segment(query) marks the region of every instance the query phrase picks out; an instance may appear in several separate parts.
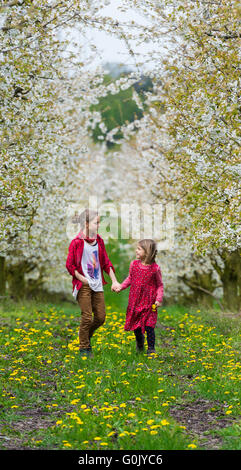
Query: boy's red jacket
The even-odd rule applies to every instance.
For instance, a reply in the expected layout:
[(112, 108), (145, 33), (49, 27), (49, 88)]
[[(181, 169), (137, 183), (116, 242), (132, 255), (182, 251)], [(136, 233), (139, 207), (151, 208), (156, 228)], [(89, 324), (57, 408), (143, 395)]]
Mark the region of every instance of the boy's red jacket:
[[(82, 255), (84, 246), (84, 241), (83, 236), (80, 232), (71, 242), (69, 246), (68, 256), (66, 262), (66, 267), (68, 271), (72, 276), (73, 291), (76, 285), (77, 290), (79, 290), (83, 283), (75, 277), (74, 271), (77, 270), (80, 274), (84, 276), (81, 264)], [(115, 269), (108, 257), (103, 239), (97, 234), (96, 238), (98, 245), (99, 259), (101, 270), (102, 281), (103, 285), (107, 284), (104, 278), (103, 269), (108, 275), (111, 267), (115, 273)]]

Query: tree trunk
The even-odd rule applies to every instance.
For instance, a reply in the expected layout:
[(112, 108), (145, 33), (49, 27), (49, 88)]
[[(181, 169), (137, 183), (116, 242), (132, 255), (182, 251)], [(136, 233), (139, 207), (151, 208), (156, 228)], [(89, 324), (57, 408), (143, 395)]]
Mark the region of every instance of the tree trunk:
[(35, 298), (36, 295), (37, 297), (43, 288), (44, 280), (44, 275), (45, 271), (44, 267), (41, 267), (39, 270), (39, 277), (36, 279), (29, 279), (26, 284), (26, 290), (25, 288), (27, 298)]
[(223, 303), (225, 307), (230, 310), (235, 312), (239, 312), (241, 308), (241, 249), (237, 249), (231, 253), (226, 250), (223, 250), (222, 253), (219, 253), (222, 258), (224, 262), (224, 267), (223, 271), (220, 276), (223, 284)]
[(211, 271), (204, 273), (199, 273), (195, 270), (192, 278), (188, 278), (185, 276), (181, 277), (182, 281), (190, 288), (192, 289), (193, 294), (187, 298), (192, 301), (196, 304), (202, 305), (204, 307), (213, 307), (213, 299), (219, 300), (213, 295), (213, 292), (217, 286), (215, 281), (212, 277), (212, 273)]
[(29, 272), (35, 268), (35, 265), (26, 261), (23, 261), (16, 265), (11, 265), (7, 267), (7, 277), (9, 292), (10, 295), (16, 300), (25, 298), (26, 294), (26, 290), (27, 284), (25, 280), (25, 276), (24, 275)]
[(5, 257), (1, 256), (0, 257), (0, 295), (3, 296), (5, 295), (6, 291), (6, 270), (5, 261)]
[(25, 283), (24, 274), (25, 272), (22, 264), (19, 264), (14, 266), (8, 267), (7, 274), (8, 285), (9, 295), (13, 297), (13, 298), (17, 300), (21, 298), (24, 298), (25, 294)]

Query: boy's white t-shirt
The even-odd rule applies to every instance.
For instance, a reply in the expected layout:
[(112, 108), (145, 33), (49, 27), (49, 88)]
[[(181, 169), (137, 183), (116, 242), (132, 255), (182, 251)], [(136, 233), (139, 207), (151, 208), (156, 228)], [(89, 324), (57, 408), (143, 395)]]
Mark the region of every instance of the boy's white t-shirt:
[[(99, 259), (98, 245), (97, 241), (93, 246), (84, 240), (84, 245), (81, 263), (82, 268), (84, 275), (87, 279), (89, 283), (90, 288), (96, 292), (103, 291), (103, 286), (100, 266)], [(74, 297), (77, 298), (78, 291), (75, 285), (75, 288), (73, 294)]]

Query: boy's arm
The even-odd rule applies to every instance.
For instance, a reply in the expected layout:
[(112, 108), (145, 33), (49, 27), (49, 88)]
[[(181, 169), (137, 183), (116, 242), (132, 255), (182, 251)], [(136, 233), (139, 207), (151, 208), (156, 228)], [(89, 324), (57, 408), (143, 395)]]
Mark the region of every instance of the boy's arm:
[(89, 284), (88, 280), (87, 279), (87, 278), (82, 275), (76, 270), (75, 271), (75, 277), (79, 280), (84, 284)]
[(102, 241), (103, 259), (103, 269), (111, 278), (110, 272), (110, 268), (112, 268), (113, 272), (114, 273), (115, 273), (115, 269), (108, 256), (106, 250), (105, 245), (103, 239)]
[(109, 270), (109, 275), (113, 283), (114, 282), (118, 282), (116, 278), (115, 274), (111, 266)]
[(69, 249), (67, 258), (66, 263), (66, 267), (69, 273), (73, 276), (74, 276), (84, 284), (88, 284), (88, 282), (86, 278), (78, 272), (77, 268), (75, 264), (74, 249), (74, 241), (73, 239), (69, 246)]
[(114, 291), (117, 289), (119, 289), (120, 284), (119, 283), (116, 278), (115, 274), (111, 266), (109, 272), (110, 279), (111, 277), (112, 283), (111, 290)]
[(71, 275), (74, 276), (75, 276), (75, 270), (77, 270), (77, 268), (75, 264), (74, 251), (74, 240), (72, 240), (69, 246), (69, 248), (66, 263), (66, 268)]
[(103, 270), (110, 276), (112, 283), (111, 289), (113, 290), (119, 286), (119, 284), (116, 278), (115, 273), (115, 269), (108, 256), (106, 250), (104, 242), (103, 243), (103, 251), (104, 261)]

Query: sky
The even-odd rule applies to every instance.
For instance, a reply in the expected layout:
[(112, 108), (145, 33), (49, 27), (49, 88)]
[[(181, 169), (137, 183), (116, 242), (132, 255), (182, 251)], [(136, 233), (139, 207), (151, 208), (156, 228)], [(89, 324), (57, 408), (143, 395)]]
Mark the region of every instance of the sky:
[[(108, 34), (103, 31), (99, 31), (96, 29), (89, 32), (89, 33), (93, 38), (95, 43), (98, 47), (103, 62), (122, 62), (130, 66), (135, 66), (135, 61), (134, 63), (133, 58), (129, 53), (128, 49), (123, 39), (119, 39), (113, 35)], [(150, 24), (142, 16), (138, 15), (134, 9), (129, 9), (128, 12), (121, 12), (118, 8), (121, 4), (121, 0), (111, 0), (109, 5), (103, 9), (103, 15), (110, 16), (114, 19), (118, 20), (121, 22), (129, 22), (133, 20), (139, 24), (146, 25)], [(152, 45), (145, 43), (138, 47), (137, 47), (133, 41), (130, 43), (135, 53), (136, 52), (146, 53), (152, 51)]]
[[(94, 43), (98, 50), (94, 53), (94, 59), (88, 64), (88, 68), (94, 68), (98, 65), (108, 62), (115, 62), (124, 64), (130, 68), (135, 69), (135, 60), (128, 50), (128, 47), (123, 39), (119, 39), (115, 36), (99, 30), (96, 28), (88, 27), (83, 35), (82, 31), (72, 30), (73, 40), (83, 43), (83, 62), (84, 60), (84, 55), (88, 56), (90, 50), (90, 44)], [(120, 22), (129, 22), (133, 20), (140, 25), (151, 26), (151, 20), (137, 13), (135, 9), (130, 7), (128, 11), (123, 12), (118, 9), (121, 5), (121, 0), (107, 0), (108, 5), (105, 6), (102, 10), (102, 15), (111, 17)], [(155, 56), (155, 50), (160, 51), (160, 45), (149, 42), (142, 42), (139, 46), (133, 41), (128, 41), (137, 58), (145, 56), (146, 58), (145, 64), (142, 69), (150, 70), (153, 66), (154, 62), (149, 60)], [(163, 53), (165, 53), (165, 47), (163, 47)]]

